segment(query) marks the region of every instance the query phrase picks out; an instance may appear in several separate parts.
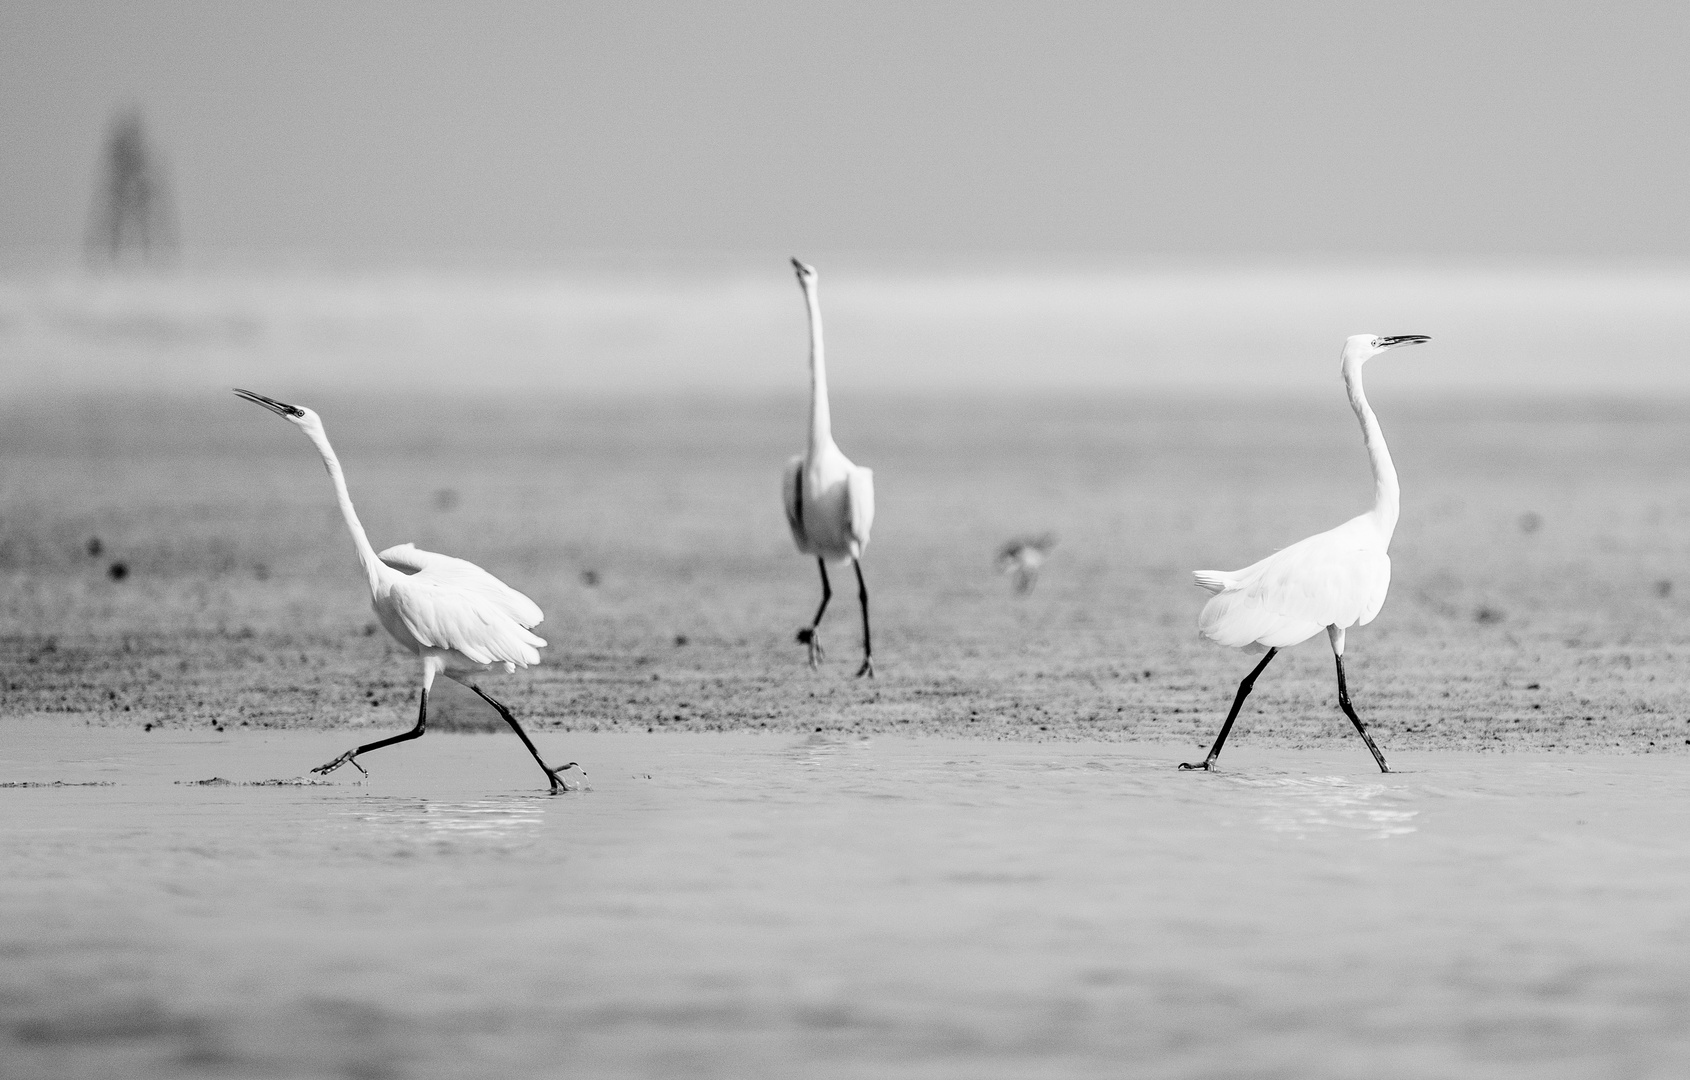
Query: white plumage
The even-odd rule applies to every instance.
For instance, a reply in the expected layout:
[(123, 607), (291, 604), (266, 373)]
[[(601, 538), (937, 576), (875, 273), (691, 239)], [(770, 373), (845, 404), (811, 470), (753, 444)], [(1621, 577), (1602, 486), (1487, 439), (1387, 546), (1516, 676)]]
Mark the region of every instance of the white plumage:
[(796, 455), (789, 460), (783, 475), (783, 505), (797, 550), (837, 565), (860, 558), (868, 542), (874, 515), (873, 470), (852, 464), (829, 438), (816, 456)]
[(808, 645), (809, 661), (813, 668), (823, 657), (818, 628), (831, 596), (827, 565), (851, 564), (856, 574), (863, 620), (864, 659), (856, 675), (874, 676), (867, 591), (859, 561), (868, 543), (874, 516), (873, 470), (853, 464), (839, 449), (832, 438), (816, 271), (796, 258), (792, 262), (805, 297), (810, 329), (811, 402), (807, 451), (790, 459), (783, 473), (783, 507), (797, 550), (817, 559), (823, 586), (823, 599), (810, 625), (799, 630), (797, 640)]
[(483, 670), (501, 663), (507, 673), (540, 662), (538, 650), (547, 643), (529, 630), (543, 621), (543, 614), (534, 602), (469, 561), (419, 549), (408, 543), (381, 551), (379, 560), (400, 575), (384, 574), (371, 603), (386, 624), (389, 614), (402, 630), (389, 626), (390, 632), (414, 654), (430, 648), (457, 654), (461, 659), (447, 664), (447, 670)]
[(1256, 678), (1279, 649), (1297, 644), (1326, 629), (1336, 661), (1340, 705), (1365, 741), (1381, 771), (1388, 771), (1385, 761), (1349, 701), (1343, 663), (1345, 629), (1369, 623), (1379, 613), (1388, 592), (1391, 569), (1388, 549), (1400, 511), (1400, 491), (1397, 475), (1376, 416), (1366, 400), (1361, 371), (1366, 361), (1383, 350), (1429, 340), (1421, 335), (1386, 337), (1355, 335), (1347, 339), (1341, 358), (1341, 376), (1361, 427), (1375, 482), (1374, 508), (1336, 527), (1300, 541), (1238, 571), (1194, 571), (1195, 584), (1214, 594), (1199, 614), (1199, 633), (1219, 644), (1268, 654), (1241, 684), (1232, 708), (1206, 761), (1181, 767), (1211, 769)]
[(436, 674), (445, 674), (479, 694), (514, 729), (549, 778), (553, 792), (566, 788), (558, 773), (578, 766), (573, 761), (557, 770), (545, 764), (531, 740), (507, 708), (465, 677), (500, 666), (506, 673), (538, 663), (545, 641), (530, 631), (544, 619), (541, 609), (529, 598), (468, 561), (402, 544), (376, 554), (354, 510), (342, 469), (316, 413), (238, 388), (234, 393), (286, 418), (305, 433), (321, 453), (368, 584), (373, 611), (391, 636), (422, 661), (422, 685), (417, 724), (410, 732), (359, 747), (312, 771), (325, 774), (348, 762), (363, 771), (355, 758), (371, 750), (421, 736), (426, 728), (428, 694)]
[(1195, 571), (1196, 584), (1217, 595), (1204, 606), (1199, 619), (1199, 632), (1217, 643), (1253, 652), (1296, 645), (1332, 625), (1342, 629), (1371, 622), (1384, 603), (1390, 579), (1389, 537), (1383, 534), (1372, 512), (1289, 546), (1241, 570), (1231, 572)]

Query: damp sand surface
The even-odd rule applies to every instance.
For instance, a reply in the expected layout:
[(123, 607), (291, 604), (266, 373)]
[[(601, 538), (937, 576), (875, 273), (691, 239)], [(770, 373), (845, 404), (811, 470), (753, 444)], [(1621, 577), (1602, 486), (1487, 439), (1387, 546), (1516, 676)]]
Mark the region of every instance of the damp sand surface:
[[(1364, 448), (1333, 370), (1329, 393), (1272, 398), (1123, 395), (997, 397), (835, 396), (835, 432), (847, 454), (876, 470), (877, 518), (866, 559), (878, 679), (853, 680), (862, 645), (853, 579), (836, 571), (821, 671), (809, 672), (794, 632), (814, 615), (821, 591), (815, 564), (794, 551), (779, 503), (780, 467), (805, 439), (801, 369), (789, 397), (729, 399), (310, 395), (341, 455), (361, 517), (378, 548), (407, 541), (474, 561), (534, 598), (545, 612), (543, 664), (487, 686), (538, 730), (764, 730), (988, 736), (1035, 740), (1183, 740), (1193, 754), (1208, 744), (1252, 659), (1199, 640), (1193, 568), (1235, 568), (1362, 511), (1372, 495)], [(414, 722), (418, 665), (377, 627), (326, 477), (314, 451), (292, 426), (216, 387), (189, 398), (100, 397), (0, 402), (0, 717), (52, 712), (175, 729), (361, 726), (391, 734)], [(1352, 697), (1386, 749), (1590, 750), (1690, 754), (1690, 509), (1690, 399), (1590, 401), (1413, 396), (1386, 365), (1369, 382), (1404, 485), (1390, 597), (1376, 621), (1350, 633), (1346, 661)], [(1266, 671), (1234, 736), (1244, 744), (1311, 747), (1354, 737), (1337, 707), (1331, 653), (1319, 636)], [(1047, 531), (1059, 539), (1033, 591), (1019, 596), (992, 563), (1006, 539)], [(493, 711), (459, 686), (437, 682), (430, 725), (502, 726)], [(254, 388), (290, 398), (294, 388), (253, 376)]]
[(1247, 744), (1229, 747), (1216, 774), (1179, 773), (1184, 745), (819, 734), (540, 733), (542, 752), (589, 767), (587, 789), (547, 796), (539, 772), (511, 736), (440, 733), (369, 757), (370, 776), (307, 774), (351, 742), (348, 731), (146, 731), (58, 718), (0, 721), (0, 1075), (11, 1077), (1030, 1077), (1053, 1076), (1495, 1077), (1682, 1076), (1688, 1069), (1690, 805), (1684, 756), (1398, 750), (1381, 776), (1355, 739), (1306, 750)]

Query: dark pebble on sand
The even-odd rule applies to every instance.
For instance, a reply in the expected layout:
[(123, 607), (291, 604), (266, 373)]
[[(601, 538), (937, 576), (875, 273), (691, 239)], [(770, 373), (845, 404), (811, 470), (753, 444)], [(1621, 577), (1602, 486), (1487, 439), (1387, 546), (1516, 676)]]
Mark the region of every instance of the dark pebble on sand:
[(116, 581), (123, 581), (129, 574), (129, 570), (125, 562), (117, 561), (109, 565), (107, 573), (111, 580)]

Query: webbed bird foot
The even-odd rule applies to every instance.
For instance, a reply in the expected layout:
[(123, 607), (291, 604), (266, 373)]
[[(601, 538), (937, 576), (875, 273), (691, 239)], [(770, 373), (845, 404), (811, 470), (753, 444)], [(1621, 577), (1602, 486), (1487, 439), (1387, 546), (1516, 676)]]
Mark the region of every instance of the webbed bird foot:
[(815, 627), (805, 627), (799, 629), (796, 636), (797, 642), (808, 645), (808, 665), (814, 670), (825, 657), (825, 654)]
[(860, 678), (865, 676), (869, 678), (874, 678), (875, 674), (872, 657), (866, 655), (855, 676)]
[(551, 782), (551, 793), (565, 792), (572, 790), (558, 774), (573, 769), (581, 773), (581, 780), (576, 790), (585, 789), (587, 781), (587, 776), (584, 770), (575, 762), (571, 762), (556, 769), (544, 766), (543, 767)]
[(324, 776), (345, 764), (350, 764), (366, 777), (368, 772), (355, 760), (358, 750), (349, 750), (330, 762), (314, 768), (310, 772)]
[(1208, 761), (1196, 764), (1190, 763), (1182, 763), (1178, 766), (1180, 771), (1212, 771), (1212, 762)]

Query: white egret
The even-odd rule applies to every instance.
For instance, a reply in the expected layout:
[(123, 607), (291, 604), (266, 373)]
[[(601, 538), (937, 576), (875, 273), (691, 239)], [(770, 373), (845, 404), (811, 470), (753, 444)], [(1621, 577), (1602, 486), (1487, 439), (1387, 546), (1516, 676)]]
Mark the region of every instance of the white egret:
[(808, 645), (809, 663), (813, 669), (823, 657), (818, 627), (832, 595), (827, 564), (843, 565), (848, 560), (856, 572), (862, 616), (864, 657), (856, 675), (874, 677), (867, 591), (859, 559), (868, 542), (874, 514), (872, 469), (856, 466), (844, 456), (832, 439), (816, 270), (794, 257), (793, 264), (806, 301), (810, 333), (811, 402), (807, 451), (789, 460), (783, 476), (783, 505), (795, 544), (801, 553), (816, 556), (822, 582), (822, 600), (810, 625), (798, 631), (797, 640)]
[(1181, 769), (1211, 769), (1254, 682), (1279, 650), (1299, 643), (1326, 629), (1335, 657), (1339, 704), (1363, 739), (1382, 772), (1389, 772), (1384, 758), (1352, 706), (1346, 684), (1343, 660), (1346, 628), (1371, 622), (1386, 600), (1390, 575), (1389, 544), (1399, 517), (1400, 490), (1397, 476), (1379, 424), (1364, 394), (1361, 369), (1367, 360), (1384, 350), (1430, 340), (1422, 335), (1383, 337), (1365, 334), (1348, 337), (1341, 355), (1341, 370), (1348, 397), (1361, 426), (1375, 482), (1375, 507), (1335, 528), (1307, 538), (1239, 571), (1194, 571), (1196, 584), (1214, 594), (1199, 615), (1200, 634), (1221, 644), (1254, 652), (1266, 648), (1266, 656), (1241, 682), (1231, 709), (1206, 759), (1199, 764), (1183, 763)]
[(364, 772), (356, 757), (373, 750), (422, 736), (426, 728), (428, 695), (435, 676), (442, 673), (466, 686), (491, 705), (518, 735), (550, 781), (552, 791), (568, 790), (558, 773), (580, 767), (573, 761), (558, 769), (548, 766), (509, 709), (466, 677), (499, 666), (508, 673), (539, 662), (538, 649), (547, 643), (530, 631), (544, 616), (534, 602), (470, 562), (401, 544), (376, 554), (355, 512), (341, 467), (316, 412), (237, 388), (235, 394), (279, 414), (304, 432), (321, 454), (368, 585), (374, 611), (391, 636), (422, 660), (422, 687), (417, 723), (410, 731), (356, 748), (311, 771), (324, 775), (347, 763)]
[(1040, 535), (1019, 537), (1005, 543), (997, 555), (996, 564), (1000, 573), (1013, 574), (1016, 592), (1023, 595), (1029, 593), (1036, 583), (1040, 568), (1057, 542), (1056, 534), (1048, 532)]

